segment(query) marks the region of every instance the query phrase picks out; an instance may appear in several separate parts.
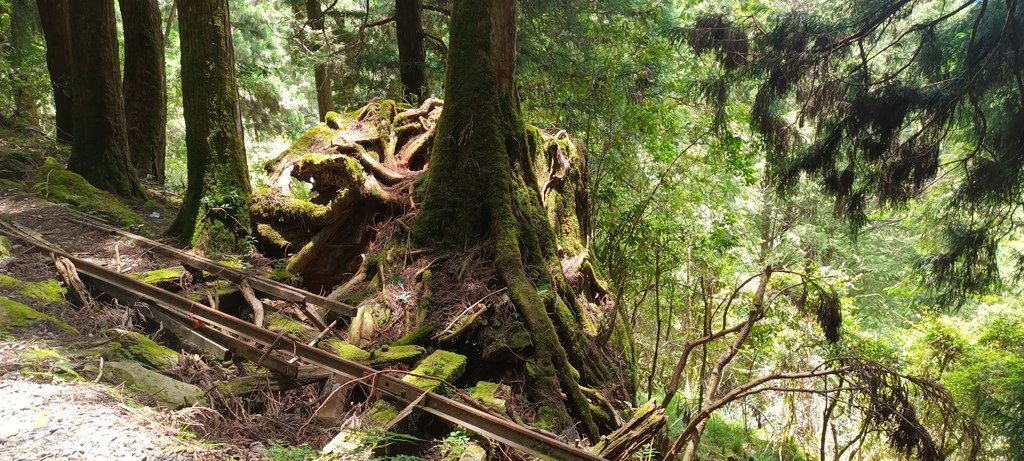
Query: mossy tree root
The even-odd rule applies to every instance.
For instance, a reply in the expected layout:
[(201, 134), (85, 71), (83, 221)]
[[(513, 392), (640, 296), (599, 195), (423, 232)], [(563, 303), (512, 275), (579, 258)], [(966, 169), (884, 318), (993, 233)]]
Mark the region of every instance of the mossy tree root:
[[(348, 114), (329, 113), (325, 122), (314, 127), (285, 151), (266, 165), (270, 178), (269, 187), (257, 190), (251, 211), (257, 223), (258, 241), (265, 248), (280, 253), (297, 251), (289, 260), (287, 271), (300, 275), (308, 287), (329, 289), (360, 269), (362, 258), (375, 237), (374, 226), (407, 213), (414, 205), (411, 194), (413, 183), (427, 165), (433, 130), (442, 106), (441, 100), (431, 99), (419, 107), (402, 110), (391, 100), (373, 103)], [(292, 193), (298, 181), (308, 183), (308, 196)]]

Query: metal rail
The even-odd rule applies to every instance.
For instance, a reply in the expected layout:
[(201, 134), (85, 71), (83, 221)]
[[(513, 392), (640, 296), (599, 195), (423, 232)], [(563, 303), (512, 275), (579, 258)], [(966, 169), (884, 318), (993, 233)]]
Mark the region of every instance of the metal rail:
[(349, 304), (330, 299), (283, 283), (252, 274), (246, 271), (229, 267), (207, 258), (189, 253), (179, 249), (115, 227), (100, 222), (93, 218), (84, 215), (80, 218), (62, 216), (66, 220), (102, 231), (121, 236), (149, 246), (153, 250), (186, 264), (231, 281), (235, 283), (247, 282), (253, 289), (278, 298), (282, 300), (301, 304), (307, 302), (316, 306), (325, 308), (342, 315), (352, 318), (356, 313), (356, 307)]
[(260, 344), (269, 349), (283, 352), (351, 380), (372, 381), (378, 390), (407, 405), (418, 401), (418, 407), (453, 424), (466, 428), (480, 435), (543, 458), (572, 461), (606, 461), (601, 457), (510, 421), (432, 392), (425, 393), (422, 389), (404, 381), (361, 364), (347, 360), (330, 352), (310, 346), (292, 336), (271, 331), (160, 288), (131, 278), (85, 260), (80, 259), (28, 236), (15, 233), (0, 227), (0, 233), (46, 252), (67, 258), (75, 265), (78, 272), (111, 291), (115, 291), (135, 301), (145, 301), (179, 318), (189, 319), (198, 331), (237, 335)]

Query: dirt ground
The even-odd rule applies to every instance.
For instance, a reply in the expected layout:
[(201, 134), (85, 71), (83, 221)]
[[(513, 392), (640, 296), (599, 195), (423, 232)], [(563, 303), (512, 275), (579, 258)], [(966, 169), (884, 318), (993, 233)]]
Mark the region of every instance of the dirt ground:
[[(218, 409), (196, 406), (177, 409), (143, 405), (136, 395), (120, 386), (95, 382), (95, 370), (103, 365), (99, 361), (78, 356), (76, 351), (103, 340), (102, 332), (110, 328), (121, 328), (147, 333), (139, 316), (132, 310), (116, 304), (100, 303), (88, 309), (77, 309), (65, 302), (46, 303), (24, 297), (16, 288), (0, 286), (0, 294), (68, 323), (76, 332), (43, 321), (0, 335), (0, 460), (106, 460), (267, 459), (272, 457), (271, 448), (287, 450), (302, 419), (285, 413), (261, 420), (240, 406), (236, 415), (223, 416)], [(42, 238), (74, 255), (123, 273), (142, 272), (176, 264), (130, 242), (64, 219), (72, 215), (69, 210), (31, 195), (0, 195), (0, 216), (39, 233)], [(10, 257), (0, 263), (0, 274), (29, 283), (56, 279), (57, 275), (48, 256), (15, 242)], [(159, 210), (160, 218), (149, 218), (145, 210), (138, 210), (151, 229), (161, 229), (170, 222), (166, 213)], [(219, 369), (219, 364), (204, 365), (198, 356), (185, 355), (207, 369)], [(137, 229), (141, 233), (153, 235), (150, 229)], [(324, 438), (326, 433), (313, 436)]]

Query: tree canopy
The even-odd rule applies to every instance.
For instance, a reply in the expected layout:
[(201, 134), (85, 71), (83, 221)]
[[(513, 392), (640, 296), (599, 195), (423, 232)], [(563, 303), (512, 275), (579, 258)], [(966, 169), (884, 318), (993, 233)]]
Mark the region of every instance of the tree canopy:
[[(94, 9), (71, 1), (0, 0), (0, 127), (72, 144), (67, 169), (136, 206), (169, 195), (179, 214), (170, 232), (200, 251), (260, 255), (283, 279), (358, 307), (354, 319), (336, 319), (354, 346), (412, 346), (457, 352), (472, 364), (466, 378), (508, 387), (509, 417), (612, 454), (644, 459), (961, 459), (1024, 460), (1024, 290), (1024, 5), (1020, 1), (856, 0), (845, 2), (622, 0), (407, 0), (123, 1)], [(630, 444), (605, 438), (636, 414), (651, 418)], [(28, 181), (23, 189), (49, 199), (46, 181)]]

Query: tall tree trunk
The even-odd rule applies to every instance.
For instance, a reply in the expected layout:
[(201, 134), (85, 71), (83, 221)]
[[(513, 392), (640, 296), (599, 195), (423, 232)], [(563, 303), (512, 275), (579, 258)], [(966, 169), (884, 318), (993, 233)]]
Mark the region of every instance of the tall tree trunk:
[(11, 49), (11, 63), (14, 76), (13, 83), (13, 97), (15, 106), (12, 116), (13, 121), (24, 126), (35, 127), (39, 126), (39, 97), (32, 85), (31, 56), (34, 50), (37, 31), (37, 14), (36, 5), (30, 0), (12, 0), (11, 5), (10, 21), (11, 31), (10, 45)]
[(158, 0), (119, 0), (123, 24), (125, 51), (123, 84), (128, 141), (133, 165), (140, 176), (149, 176), (162, 185), (165, 179), (166, 122), (167, 118), (164, 43)]
[[(334, 110), (332, 90), (332, 81), (329, 66), (323, 62), (319, 62), (315, 65), (314, 72), (319, 120), (324, 120), (327, 112)], [(325, 22), (320, 0), (306, 0), (306, 13), (309, 26), (317, 34), (309, 42), (312, 50), (320, 50), (320, 43), (324, 40)]]
[(74, 137), (68, 169), (81, 175), (93, 185), (131, 200), (143, 200), (145, 193), (131, 164), (125, 125), (114, 2), (105, 0), (74, 0), (70, 2), (70, 34), (72, 46), (73, 100), (73, 115)]
[[(480, 243), (493, 246), (496, 269), (508, 289), (508, 293), (531, 332), (535, 348), (533, 363), (527, 369), (531, 398), (540, 403), (539, 418), (546, 425), (560, 429), (573, 425), (570, 412), (582, 422), (583, 430), (594, 438), (598, 432), (574, 371), (574, 364), (583, 377), (590, 374), (574, 340), (573, 324), (560, 314), (571, 300), (562, 298), (561, 270), (554, 233), (547, 220), (529, 146), (530, 136), (522, 120), (515, 78), (516, 0), (455, 0), (452, 11), (446, 81), (446, 102), (438, 124), (424, 187), (422, 207), (416, 223), (416, 234), (421, 241), (442, 248), (462, 249)], [(557, 313), (558, 327), (549, 315), (548, 308)], [(562, 392), (569, 398), (563, 403)]]
[(56, 137), (60, 143), (71, 144), (73, 138), (71, 42), (69, 24), (69, 11), (68, 0), (37, 0), (37, 6), (40, 16), (43, 33), (46, 44), (46, 60), (54, 98)]
[(425, 71), (424, 37), (421, 20), (422, 4), (421, 0), (395, 0), (396, 35), (399, 53), (400, 76), (405, 92), (405, 98), (410, 102), (418, 104), (422, 102), (424, 97)]
[(192, 246), (213, 250), (231, 250), (239, 248), (243, 239), (250, 231), (248, 207), (250, 194), (249, 180), (238, 101), (238, 87), (236, 79), (229, 10), (227, 0), (179, 0), (177, 4), (181, 45), (181, 73), (188, 167), (187, 189), (183, 203), (170, 231)]

